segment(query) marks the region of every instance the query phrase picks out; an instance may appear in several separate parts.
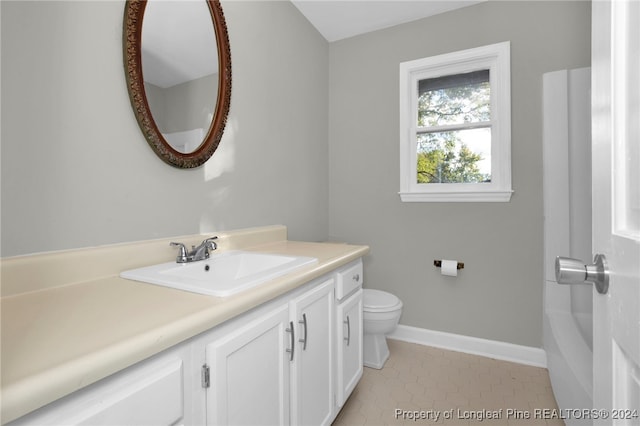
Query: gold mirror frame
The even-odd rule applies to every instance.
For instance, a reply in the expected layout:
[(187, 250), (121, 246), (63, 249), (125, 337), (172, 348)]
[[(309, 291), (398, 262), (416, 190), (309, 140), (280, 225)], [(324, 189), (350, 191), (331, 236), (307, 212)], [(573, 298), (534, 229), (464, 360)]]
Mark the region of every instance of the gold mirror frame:
[(218, 50), (219, 72), (217, 101), (211, 125), (201, 145), (194, 151), (190, 153), (182, 153), (172, 148), (163, 136), (152, 116), (144, 87), (141, 54), (141, 39), (143, 18), (147, 0), (127, 0), (125, 5), (123, 46), (126, 80), (131, 102), (137, 121), (149, 145), (158, 156), (169, 165), (179, 168), (193, 168), (201, 166), (211, 157), (219, 145), (225, 126), (230, 105), (231, 91), (231, 55), (226, 23), (219, 0), (202, 0), (207, 2), (211, 13)]

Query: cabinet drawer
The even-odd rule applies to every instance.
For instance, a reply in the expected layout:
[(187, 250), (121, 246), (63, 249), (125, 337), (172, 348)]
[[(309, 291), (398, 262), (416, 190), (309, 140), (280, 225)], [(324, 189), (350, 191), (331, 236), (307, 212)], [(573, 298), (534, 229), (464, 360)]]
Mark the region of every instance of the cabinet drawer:
[(336, 273), (336, 298), (340, 300), (362, 286), (363, 282), (363, 270), (362, 261), (358, 260), (340, 269)]

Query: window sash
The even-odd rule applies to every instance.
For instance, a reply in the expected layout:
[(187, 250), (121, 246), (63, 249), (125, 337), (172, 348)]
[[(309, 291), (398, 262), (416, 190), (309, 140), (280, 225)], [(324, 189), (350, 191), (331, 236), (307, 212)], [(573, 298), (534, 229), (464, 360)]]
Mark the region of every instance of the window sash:
[(495, 120), (488, 120), (490, 121), (476, 122), (471, 122), (456, 124), (446, 125), (430, 126), (416, 127), (412, 129), (412, 133), (419, 134), (434, 133), (447, 132), (459, 130), (467, 130), (481, 128), (489, 128), (494, 126)]

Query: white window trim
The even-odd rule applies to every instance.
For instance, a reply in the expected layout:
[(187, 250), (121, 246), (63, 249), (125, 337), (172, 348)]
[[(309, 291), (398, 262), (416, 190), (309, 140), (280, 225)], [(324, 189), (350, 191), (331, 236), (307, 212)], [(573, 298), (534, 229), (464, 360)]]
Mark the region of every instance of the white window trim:
[[(403, 202), (509, 202), (512, 194), (511, 175), (510, 52), (510, 41), (491, 45), (400, 63), (400, 197)], [(490, 69), (491, 103), (492, 155), (492, 177), (489, 183), (436, 183), (420, 184), (416, 182), (417, 170), (416, 132), (417, 102), (417, 89), (419, 80), (447, 75), (466, 73), (485, 69)]]

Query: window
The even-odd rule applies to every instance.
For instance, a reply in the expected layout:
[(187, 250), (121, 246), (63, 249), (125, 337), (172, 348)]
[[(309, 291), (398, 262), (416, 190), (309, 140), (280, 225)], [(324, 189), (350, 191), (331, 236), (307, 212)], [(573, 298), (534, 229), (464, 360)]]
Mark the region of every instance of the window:
[(400, 127), (401, 185), (400, 194), (402, 201), (509, 201), (511, 196), (510, 137), (510, 49), (509, 41), (488, 46), (406, 62), (400, 63)]

